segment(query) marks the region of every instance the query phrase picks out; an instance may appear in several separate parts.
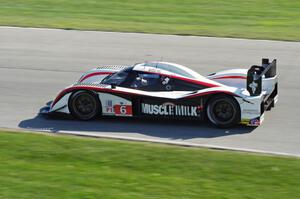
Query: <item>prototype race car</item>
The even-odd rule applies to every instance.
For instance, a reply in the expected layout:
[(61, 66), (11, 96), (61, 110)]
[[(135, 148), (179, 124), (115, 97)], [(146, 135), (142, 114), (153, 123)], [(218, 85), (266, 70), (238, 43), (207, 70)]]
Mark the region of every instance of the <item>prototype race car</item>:
[(202, 76), (196, 72), (184, 66), (177, 64), (165, 62), (151, 62), (141, 63), (130, 66), (105, 66), (96, 68), (89, 71), (82, 75), (80, 79), (74, 84), (62, 90), (47, 109), (43, 109), (41, 113), (49, 113), (60, 112), (70, 114), (76, 118), (82, 120), (90, 120), (99, 115), (108, 116), (143, 117), (191, 119), (200, 120), (207, 120), (214, 125), (218, 127), (225, 128), (230, 127), (239, 123), (251, 126), (257, 126), (261, 124), (264, 118), (264, 114), (265, 110), (270, 110), (276, 104), (278, 97), (278, 76), (276, 73), (276, 60), (273, 60), (270, 64), (268, 59), (262, 59), (262, 66), (253, 65), (249, 70), (245, 69), (237, 69), (227, 70), (211, 74), (206, 76)]

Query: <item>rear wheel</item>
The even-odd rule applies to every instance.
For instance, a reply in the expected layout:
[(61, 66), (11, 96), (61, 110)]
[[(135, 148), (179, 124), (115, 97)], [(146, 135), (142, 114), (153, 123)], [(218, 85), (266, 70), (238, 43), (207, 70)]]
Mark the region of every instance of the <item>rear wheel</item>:
[(225, 95), (218, 95), (209, 100), (208, 105), (206, 110), (207, 116), (210, 122), (218, 127), (223, 128), (227, 128), (235, 125), (239, 123), (240, 121), (240, 110), (239, 105), (235, 99), (233, 97)]
[(100, 110), (100, 106), (99, 101), (93, 93), (85, 91), (78, 91), (71, 95), (69, 102), (69, 109), (72, 115), (76, 118), (82, 120), (89, 120), (93, 119), (99, 114)]

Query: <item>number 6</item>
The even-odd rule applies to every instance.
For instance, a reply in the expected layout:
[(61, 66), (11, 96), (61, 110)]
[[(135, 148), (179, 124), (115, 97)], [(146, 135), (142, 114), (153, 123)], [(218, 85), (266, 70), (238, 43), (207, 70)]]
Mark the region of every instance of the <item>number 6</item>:
[(120, 106), (120, 113), (124, 115), (125, 115), (127, 111), (126, 110), (126, 106)]

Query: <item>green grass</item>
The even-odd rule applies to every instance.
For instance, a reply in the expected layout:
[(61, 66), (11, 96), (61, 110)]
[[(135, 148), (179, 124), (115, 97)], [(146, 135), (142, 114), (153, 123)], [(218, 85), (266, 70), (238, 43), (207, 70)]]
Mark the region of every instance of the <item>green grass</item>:
[(76, 29), (113, 31), (136, 32), (172, 34), (195, 35), (252, 38), (300, 41), (300, 0), (191, 0), (83, 0), (0, 0), (0, 25), (6, 25), (32, 27), (42, 27)]
[(280, 199), (284, 198), (293, 199), (298, 199), (300, 195), (300, 159), (295, 158), (281, 157), (204, 149), (179, 147), (158, 144), (138, 143), (98, 139), (25, 133), (0, 132), (0, 198), (45, 199), (51, 198), (60, 199), (70, 198), (75, 199), (93, 198), (110, 199), (136, 198), (140, 199), (149, 198), (199, 199), (203, 198), (212, 199), (237, 199), (241, 198), (252, 199)]

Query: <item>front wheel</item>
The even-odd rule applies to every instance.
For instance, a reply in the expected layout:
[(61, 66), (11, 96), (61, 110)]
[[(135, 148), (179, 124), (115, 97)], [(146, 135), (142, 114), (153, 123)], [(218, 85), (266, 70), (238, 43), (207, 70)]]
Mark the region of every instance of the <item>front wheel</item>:
[(239, 123), (240, 121), (240, 109), (239, 105), (235, 99), (233, 97), (225, 95), (218, 95), (209, 100), (208, 105), (206, 110), (207, 116), (210, 122), (218, 127), (223, 128), (227, 128), (235, 125)]
[(69, 109), (71, 114), (76, 118), (82, 120), (89, 120), (93, 119), (98, 115), (100, 111), (100, 107), (99, 102), (95, 95), (92, 93), (85, 91), (79, 91), (72, 94), (69, 101)]

